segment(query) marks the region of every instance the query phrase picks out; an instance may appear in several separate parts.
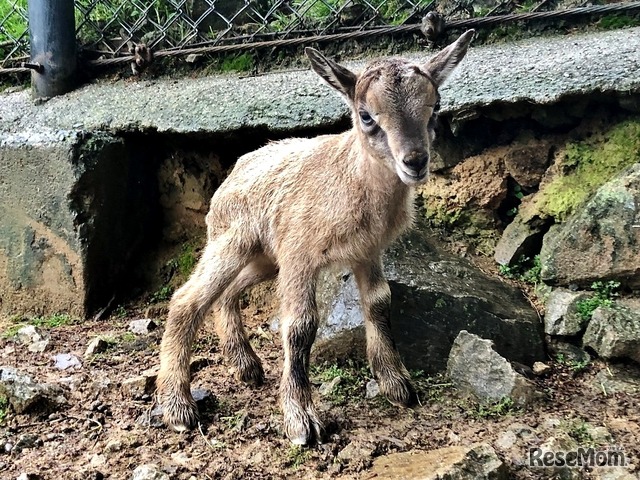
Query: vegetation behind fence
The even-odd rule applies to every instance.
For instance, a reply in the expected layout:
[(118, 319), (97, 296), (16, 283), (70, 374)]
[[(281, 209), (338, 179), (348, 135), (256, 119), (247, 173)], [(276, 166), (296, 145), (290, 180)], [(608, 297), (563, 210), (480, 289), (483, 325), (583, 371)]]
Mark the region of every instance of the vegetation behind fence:
[[(474, 18), (499, 14), (544, 11), (603, 3), (599, 0), (436, 0), (395, 0), (116, 0), (75, 0), (76, 36), (82, 52), (88, 58), (116, 58), (129, 54), (129, 41), (146, 43), (152, 50), (177, 50), (206, 45), (212, 46), (295, 38), (315, 35), (372, 30), (386, 26), (397, 26), (409, 23), (417, 24), (427, 12), (435, 9), (451, 18)], [(0, 4), (0, 67), (12, 67), (29, 58), (27, 0), (3, 0)]]

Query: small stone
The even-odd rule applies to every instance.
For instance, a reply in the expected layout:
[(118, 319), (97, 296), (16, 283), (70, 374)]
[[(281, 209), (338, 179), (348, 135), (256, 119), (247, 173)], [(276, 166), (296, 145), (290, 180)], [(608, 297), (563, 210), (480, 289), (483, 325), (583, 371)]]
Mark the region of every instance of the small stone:
[(100, 337), (95, 337), (97, 338), (92, 339), (88, 345), (85, 351), (84, 356), (85, 358), (90, 357), (103, 352), (107, 350), (109, 345), (107, 341)]
[(354, 463), (364, 460), (365, 462), (373, 457), (376, 449), (375, 445), (365, 442), (354, 440), (337, 453), (338, 460)]
[(191, 389), (191, 393), (196, 403), (200, 403), (205, 402), (211, 398), (212, 398), (212, 395), (210, 391), (205, 389), (197, 388), (193, 388), (195, 389)]
[(542, 362), (535, 362), (532, 369), (534, 374), (537, 376), (541, 376), (544, 375), (552, 370), (552, 367)]
[(337, 376), (330, 381), (322, 383), (318, 390), (320, 395), (324, 396), (328, 396), (332, 394), (335, 388), (339, 385), (342, 380), (341, 376)]
[(110, 453), (112, 453), (117, 452), (121, 450), (123, 445), (121, 441), (116, 439), (113, 439), (108, 442), (105, 447), (105, 452)]
[(122, 390), (124, 394), (131, 398), (138, 399), (142, 397), (146, 394), (152, 394), (155, 387), (155, 378), (143, 375), (129, 378), (122, 382)]
[(45, 332), (41, 332), (32, 325), (25, 325), (18, 330), (17, 335), (18, 340), (23, 344), (28, 346), (28, 351), (35, 353), (42, 353), (48, 348), (50, 340), (49, 334)]
[(186, 56), (185, 61), (188, 63), (195, 63), (200, 59), (202, 58), (202, 55), (200, 54), (190, 54)]
[(71, 354), (67, 353), (62, 353), (55, 355), (51, 358), (55, 363), (55, 367), (60, 370), (65, 370), (71, 368), (80, 368), (82, 365), (79, 359), (75, 356)]
[(517, 440), (517, 435), (512, 430), (508, 430), (502, 433), (498, 439), (494, 442), (494, 446), (498, 449), (504, 451), (511, 449), (516, 444)]
[(37, 474), (33, 473), (23, 473), (17, 477), (17, 480), (44, 480), (42, 479), (44, 478)]
[(157, 405), (150, 411), (146, 411), (136, 418), (136, 423), (146, 427), (158, 428), (162, 428), (164, 426), (163, 419), (163, 411), (161, 405)]
[(139, 466), (134, 470), (130, 480), (170, 480), (170, 476), (165, 473), (157, 466), (153, 464), (146, 464)]
[(106, 464), (106, 459), (105, 455), (101, 454), (95, 454), (91, 457), (90, 462), (90, 466), (94, 468), (100, 467)]
[(380, 388), (376, 380), (372, 379), (367, 382), (366, 387), (366, 397), (367, 399), (371, 399), (377, 397), (380, 393)]
[(8, 442), (4, 444), (3, 449), (5, 453), (9, 454), (13, 450), (14, 446), (12, 443)]
[(142, 335), (146, 335), (157, 328), (157, 324), (153, 320), (149, 319), (139, 319), (137, 320), (132, 320), (129, 325), (129, 330), (135, 334)]
[(18, 439), (16, 443), (14, 448), (19, 450), (27, 448), (33, 448), (37, 446), (42, 443), (38, 436), (33, 434), (22, 434)]

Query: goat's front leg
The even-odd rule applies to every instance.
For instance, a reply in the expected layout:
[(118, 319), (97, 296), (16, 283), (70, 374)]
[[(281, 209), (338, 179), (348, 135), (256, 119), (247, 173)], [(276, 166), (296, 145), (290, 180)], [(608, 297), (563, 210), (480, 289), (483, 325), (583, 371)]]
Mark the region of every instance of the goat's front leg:
[(315, 441), (322, 442), (323, 427), (311, 398), (311, 390), (308, 375), (310, 349), (314, 341), (318, 324), (318, 319), (315, 295), (317, 272), (306, 274), (295, 268), (287, 268), (280, 271), (278, 288), (281, 301), (283, 346), (284, 350), (284, 364), (280, 390), (281, 404), (284, 417), (284, 432), (293, 444), (303, 445)]
[(417, 402), (417, 395), (410, 381), (410, 375), (402, 362), (391, 333), (390, 315), (391, 297), (390, 288), (383, 274), (381, 261), (378, 259), (370, 262), (359, 263), (353, 266), (353, 270), (360, 294), (365, 321), (367, 344), (367, 356), (371, 370), (379, 384), (381, 391), (391, 403), (402, 406), (414, 406)]

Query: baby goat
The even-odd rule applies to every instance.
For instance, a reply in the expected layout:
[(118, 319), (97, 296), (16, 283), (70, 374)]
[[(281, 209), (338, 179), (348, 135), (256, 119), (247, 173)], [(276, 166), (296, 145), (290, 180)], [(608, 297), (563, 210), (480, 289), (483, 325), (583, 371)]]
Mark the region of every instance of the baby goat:
[(401, 59), (375, 61), (359, 76), (309, 48), (305, 50), (316, 73), (343, 95), (352, 111), (353, 128), (343, 134), (280, 141), (243, 156), (214, 195), (206, 219), (208, 230), (207, 244), (191, 278), (173, 295), (161, 347), (158, 392), (166, 424), (179, 432), (196, 425), (198, 412), (190, 391), (190, 354), (199, 326), (214, 301), (219, 305), (218, 323), (221, 348), (240, 381), (261, 384), (264, 374), (260, 361), (247, 340), (241, 320), (239, 298), (244, 289), (277, 276), (281, 312), (284, 362), (280, 391), (285, 433), (295, 445), (322, 439), (323, 426), (312, 400), (308, 371), (310, 351), (318, 325), (315, 292), (319, 270), (333, 263), (351, 266), (358, 286), (366, 323), (367, 353), (370, 366), (383, 394), (394, 404), (412, 406), (418, 399), (392, 339), (390, 328), (390, 290), (383, 274), (381, 252), (411, 225), (414, 214), (412, 187), (426, 181), (435, 115), (439, 99), (438, 88), (465, 55), (474, 33), (472, 29), (428, 61), (419, 64)]

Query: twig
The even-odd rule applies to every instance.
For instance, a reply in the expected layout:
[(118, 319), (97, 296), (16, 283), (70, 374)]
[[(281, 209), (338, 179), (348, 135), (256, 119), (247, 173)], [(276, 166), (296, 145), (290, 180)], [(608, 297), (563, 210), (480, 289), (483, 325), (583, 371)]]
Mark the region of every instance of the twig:
[(198, 429), (203, 439), (209, 448), (211, 448), (212, 451), (215, 451), (215, 447), (214, 446), (208, 439), (205, 435), (202, 429), (202, 425), (201, 422), (198, 422)]

